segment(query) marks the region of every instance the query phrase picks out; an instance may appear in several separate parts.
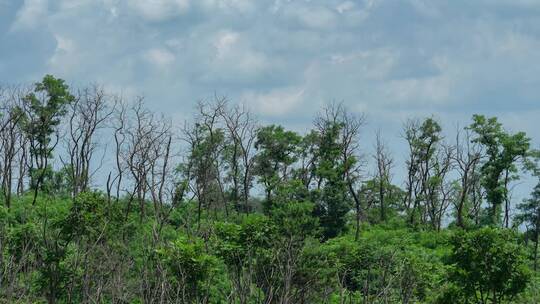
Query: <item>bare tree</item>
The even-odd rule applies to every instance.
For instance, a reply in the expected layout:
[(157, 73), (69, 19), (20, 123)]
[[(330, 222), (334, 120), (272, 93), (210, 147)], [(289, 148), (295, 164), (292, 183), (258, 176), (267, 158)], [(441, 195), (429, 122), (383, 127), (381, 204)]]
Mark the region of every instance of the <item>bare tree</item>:
[(115, 110), (111, 117), (112, 122), (111, 125), (114, 141), (114, 170), (109, 171), (106, 184), (108, 201), (110, 204), (113, 192), (117, 203), (118, 202), (124, 178), (124, 173), (126, 169), (122, 156), (122, 151), (124, 148), (124, 144), (126, 140), (127, 116), (127, 112), (128, 106), (121, 96), (116, 95), (114, 98)]
[[(159, 228), (156, 234), (159, 234), (169, 213), (164, 212), (166, 208), (164, 208), (167, 202), (171, 202), (174, 194), (174, 183), (172, 165), (173, 152), (172, 150), (173, 138), (170, 123), (166, 123), (163, 128), (156, 133), (154, 133), (155, 138), (151, 149), (150, 166), (150, 172), (146, 181), (152, 200), (154, 207), (154, 211), (159, 224)], [(175, 206), (168, 206), (171, 208)]]
[[(130, 112), (132, 116), (132, 120), (128, 122), (128, 126), (125, 130), (125, 149), (120, 154), (129, 171), (132, 182), (131, 186), (127, 190), (129, 199), (126, 211), (126, 217), (131, 210), (131, 205), (134, 198), (139, 204), (141, 221), (145, 214), (145, 208), (147, 195), (150, 194), (155, 198), (153, 202), (156, 209), (163, 203), (163, 189), (166, 178), (170, 154), (171, 124), (163, 117), (157, 117), (151, 112), (144, 108), (143, 99), (139, 98), (131, 108)], [(158, 171), (156, 171), (158, 167), (162, 168)]]
[[(249, 211), (249, 198), (253, 177), (254, 155), (253, 151), (256, 134), (257, 124), (251, 113), (244, 106), (238, 105), (231, 107), (225, 105), (221, 109), (221, 115), (224, 121), (227, 132), (227, 136), (230, 143), (230, 154), (227, 158), (230, 166), (230, 176), (232, 180), (232, 188), (231, 199), (236, 205), (238, 210), (243, 209), (247, 214)], [(242, 192), (243, 207), (240, 209), (240, 192)]]
[[(13, 188), (14, 169), (15, 167), (14, 161), (18, 155), (22, 153), (25, 148), (22, 132), (19, 121), (23, 118), (23, 114), (20, 110), (21, 99), (24, 95), (24, 91), (18, 87), (11, 87), (9, 88), (0, 88), (0, 109), (3, 115), (0, 116), (0, 178), (4, 200), (8, 208), (10, 207)], [(24, 174), (19, 179), (24, 180)]]
[(456, 150), (453, 157), (456, 164), (457, 170), (460, 176), (460, 191), (458, 199), (455, 201), (454, 206), (456, 210), (456, 220), (458, 227), (465, 228), (464, 215), (465, 209), (467, 202), (470, 198), (471, 194), (474, 194), (474, 184), (477, 167), (481, 158), (481, 150), (476, 143), (473, 143), (471, 139), (469, 130), (465, 128), (465, 137), (461, 139), (461, 133), (458, 127), (456, 138)]
[(68, 161), (61, 160), (65, 168), (67, 166), (72, 188), (72, 196), (76, 196), (79, 193), (88, 189), (91, 176), (98, 168), (92, 171), (91, 164), (94, 153), (98, 145), (96, 141), (96, 132), (105, 126), (105, 121), (113, 115), (114, 105), (110, 106), (106, 95), (103, 89), (97, 85), (93, 85), (78, 92), (76, 99), (69, 105), (67, 129), (68, 135), (66, 141), (66, 148), (68, 157)]
[(386, 146), (383, 141), (380, 130), (378, 130), (376, 134), (375, 154), (372, 156), (376, 163), (376, 179), (378, 186), (378, 192), (380, 208), (380, 220), (384, 222), (387, 218), (386, 211), (386, 195), (390, 185), (391, 185), (391, 170), (393, 166), (393, 160)]
[(455, 190), (452, 184), (448, 179), (450, 173), (454, 168), (454, 147), (450, 145), (440, 144), (437, 153), (432, 171), (430, 175), (426, 190), (427, 196), (427, 201), (426, 199), (428, 216), (433, 229), (437, 230), (441, 230), (442, 221), (450, 204), (454, 199), (454, 194)]

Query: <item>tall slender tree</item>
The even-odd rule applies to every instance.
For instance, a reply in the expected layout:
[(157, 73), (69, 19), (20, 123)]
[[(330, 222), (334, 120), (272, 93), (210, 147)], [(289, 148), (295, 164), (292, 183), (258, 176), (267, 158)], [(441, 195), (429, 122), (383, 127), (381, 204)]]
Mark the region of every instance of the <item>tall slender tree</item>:
[(52, 156), (53, 151), (58, 142), (58, 136), (52, 137), (56, 133), (62, 117), (66, 114), (66, 106), (75, 100), (74, 96), (70, 93), (68, 85), (63, 80), (50, 75), (46, 75), (41, 82), (35, 84), (33, 92), (24, 97), (21, 110), (24, 114), (24, 118), (20, 120), (22, 128), (28, 139), (30, 147), (30, 158), (28, 162), (30, 177), (30, 185), (34, 192), (33, 203), (35, 204), (38, 194), (44, 183), (44, 179), (51, 174), (52, 170), (49, 162)]
[(480, 171), (482, 176), (481, 183), (486, 191), (486, 198), (491, 205), (487, 213), (486, 224), (495, 225), (500, 224), (503, 204), (505, 208), (504, 221), (504, 225), (508, 228), (509, 222), (510, 201), (509, 192), (509, 185), (511, 181), (517, 178), (518, 169), (517, 162), (524, 159), (527, 155), (530, 147), (530, 140), (523, 131), (513, 134), (506, 132), (503, 128), (502, 124), (494, 117), (488, 118), (482, 115), (473, 115), (473, 122), (469, 127), (476, 136), (472, 141), (478, 143), (482, 146), (485, 152), (485, 158), (481, 166)]

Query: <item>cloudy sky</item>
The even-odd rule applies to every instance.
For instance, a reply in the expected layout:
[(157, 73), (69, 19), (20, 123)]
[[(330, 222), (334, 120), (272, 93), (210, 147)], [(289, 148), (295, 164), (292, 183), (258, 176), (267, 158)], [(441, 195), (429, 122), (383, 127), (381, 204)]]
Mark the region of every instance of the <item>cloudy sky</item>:
[(51, 73), (75, 85), (97, 82), (128, 95), (144, 95), (152, 108), (180, 119), (190, 116), (195, 101), (218, 94), (227, 96), (234, 102), (246, 103), (263, 121), (284, 124), (296, 130), (306, 129), (321, 104), (342, 100), (352, 111), (367, 114), (366, 139), (380, 127), (390, 142), (399, 142), (400, 126), (407, 118), (434, 115), (449, 129), (467, 124), (473, 113), (497, 115), (509, 129), (526, 131), (535, 138), (540, 138), (540, 130), (537, 126), (540, 113), (540, 2), (533, 0), (437, 1), (417, 0), (39, 0), (0, 0), (0, 83), (26, 83), (38, 80), (46, 73)]

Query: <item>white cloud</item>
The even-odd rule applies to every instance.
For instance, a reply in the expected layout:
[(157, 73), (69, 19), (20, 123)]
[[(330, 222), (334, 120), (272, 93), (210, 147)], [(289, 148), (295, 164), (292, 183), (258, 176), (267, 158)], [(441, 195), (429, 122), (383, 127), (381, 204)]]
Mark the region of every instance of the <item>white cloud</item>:
[(413, 78), (396, 80), (390, 81), (384, 85), (381, 89), (382, 96), (386, 96), (386, 99), (390, 101), (390, 103), (397, 105), (429, 105), (433, 106), (438, 105), (445, 105), (451, 95), (452, 79), (444, 75), (439, 76), (424, 78)]
[(337, 7), (336, 5), (336, 10), (341, 14), (342, 14), (353, 9), (355, 7), (355, 3), (351, 1), (347, 1), (340, 3)]
[(420, 0), (410, 0), (411, 5), (422, 15), (431, 18), (437, 18), (441, 16), (441, 12), (440, 11), (437, 7), (434, 2), (430, 1)]
[(312, 6), (307, 5), (298, 7), (291, 6), (287, 8), (289, 8), (288, 13), (294, 16), (305, 26), (309, 28), (316, 29), (330, 29), (334, 27), (337, 21), (334, 12), (325, 7), (321, 6), (311, 5)]
[(343, 75), (354, 75), (359, 80), (383, 80), (388, 77), (399, 60), (399, 53), (394, 50), (382, 48), (384, 49), (377, 49), (353, 52), (344, 54), (340, 53), (332, 54), (330, 57), (331, 66), (326, 69), (335, 69)]
[[(213, 92), (227, 95), (234, 100), (243, 99), (251, 103), (258, 113), (285, 124), (306, 119), (323, 102), (344, 100), (352, 109), (381, 113), (407, 115), (417, 113), (444, 112), (448, 107), (455, 111), (504, 111), (508, 108), (538, 107), (534, 103), (540, 83), (540, 65), (533, 64), (539, 60), (540, 36), (538, 31), (540, 6), (532, 0), (523, 0), (509, 11), (504, 1), (483, 1), (471, 3), (466, 13), (459, 5), (418, 0), (399, 1), (387, 0), (276, 0), (266, 1), (244, 0), (55, 0), (26, 0), (17, 13), (13, 29), (39, 29), (25, 34), (24, 43), (34, 41), (35, 45), (21, 45), (37, 62), (17, 63), (20, 75), (39, 74), (51, 70), (73, 81), (99, 81), (138, 88), (139, 93), (182, 111), (190, 102)], [(3, 55), (5, 69), (16, 69), (8, 62), (12, 57)], [(10, 8), (19, 7), (8, 2)]]
[(59, 6), (60, 10), (67, 10), (80, 9), (85, 7), (96, 3), (96, 0), (56, 0), (56, 2), (59, 2)]
[(209, 10), (214, 12), (218, 11), (225, 12), (239, 12), (246, 13), (254, 10), (256, 5), (255, 2), (257, 1), (249, 0), (198, 0), (206, 10)]
[(77, 49), (74, 41), (64, 36), (55, 33), (56, 46), (55, 50), (53, 54), (49, 59), (47, 63), (49, 68), (55, 73), (60, 73), (63, 75), (67, 75), (72, 72), (74, 67), (76, 67), (79, 63), (80, 58), (82, 54), (77, 54)]
[(275, 116), (292, 115), (294, 111), (299, 110), (300, 105), (303, 103), (305, 95), (305, 89), (297, 87), (276, 89), (266, 93), (250, 92), (244, 93), (240, 100), (244, 101), (250, 108), (252, 107), (256, 113), (267, 116)]
[[(540, 6), (537, 0), (522, 0), (510, 9), (506, 1), (481, 1), (469, 4), (465, 12), (459, 4), (416, 0), (401, 1), (387, 0), (181, 0), (26, 0), (12, 18), (11, 30), (38, 29), (15, 35), (0, 35), (1, 52), (0, 65), (5, 81), (26, 81), (50, 72), (80, 85), (95, 81), (106, 85), (108, 90), (121, 93), (127, 98), (145, 94), (150, 107), (180, 121), (189, 114), (192, 102), (215, 92), (226, 95), (233, 101), (244, 102), (266, 123), (278, 123), (302, 132), (310, 128), (312, 116), (324, 102), (344, 101), (352, 112), (365, 111), (368, 116), (367, 136), (380, 126), (391, 144), (399, 142), (400, 125), (406, 118), (439, 115), (446, 123), (445, 133), (458, 121), (462, 126), (468, 124), (472, 113), (482, 113), (499, 117), (512, 130), (524, 130), (534, 138), (540, 138), (540, 133), (535, 123), (539, 114), (538, 91), (540, 84), (540, 52)], [(0, 8), (14, 9), (16, 0), (0, 0)], [(11, 45), (4, 40), (9, 36), (16, 37)], [(398, 160), (402, 148), (396, 147)]]
[(48, 12), (48, 0), (25, 0), (21, 8), (17, 11), (15, 20), (11, 26), (11, 30), (15, 31), (20, 30), (24, 30), (33, 29), (44, 23), (46, 21)]
[[(208, 58), (203, 55), (197, 54), (195, 59), (200, 60), (201, 67), (201, 75), (198, 80), (205, 83), (245, 83), (258, 81), (262, 75), (272, 68), (267, 57), (264, 53), (253, 48), (248, 38), (241, 33), (229, 30), (221, 30), (210, 36), (208, 40), (202, 42), (199, 46), (207, 54)], [(206, 42), (212, 51), (208, 52), (208, 47), (204, 45)], [(202, 41), (194, 41), (195, 44), (200, 44)]]
[(65, 37), (64, 37), (57, 35), (55, 37), (57, 41), (57, 51), (62, 52), (70, 52), (74, 50), (74, 45), (73, 41)]
[(133, 0), (129, 2), (129, 4), (133, 10), (134, 10), (142, 17), (146, 20), (152, 22), (157, 22), (166, 21), (179, 16), (187, 12), (190, 6), (189, 0)]
[(222, 59), (226, 59), (226, 57), (231, 55), (234, 51), (235, 47), (237, 44), (240, 36), (239, 33), (229, 31), (225, 31), (220, 33), (214, 43), (216, 50), (216, 54), (217, 58)]
[(54, 37), (56, 40), (56, 47), (52, 55), (47, 62), (47, 66), (50, 73), (60, 74), (63, 77), (70, 77), (78, 72), (78, 67), (81, 67), (80, 61), (84, 61), (84, 54), (81, 53), (77, 46), (75, 41), (65, 36), (59, 34), (55, 34)]
[(217, 62), (221, 63), (230, 64), (231, 66), (235, 66), (237, 71), (242, 71), (246, 72), (250, 71), (257, 71), (265, 68), (266, 64), (266, 60), (265, 55), (252, 49), (249, 44), (242, 40), (240, 33), (229, 31), (222, 31), (217, 36), (213, 44), (216, 50), (216, 56)]
[(494, 50), (498, 55), (503, 57), (510, 56), (528, 58), (537, 54), (537, 50), (539, 49), (540, 45), (540, 40), (530, 36), (520, 33), (513, 32), (509, 32), (502, 35), (497, 46)]
[(117, 7), (114, 7), (114, 6), (110, 8), (109, 11), (111, 15), (112, 18), (117, 18), (119, 16)]
[(162, 48), (154, 48), (145, 52), (144, 56), (147, 61), (151, 64), (161, 68), (166, 67), (173, 63), (174, 62), (176, 58), (174, 54), (166, 49)]

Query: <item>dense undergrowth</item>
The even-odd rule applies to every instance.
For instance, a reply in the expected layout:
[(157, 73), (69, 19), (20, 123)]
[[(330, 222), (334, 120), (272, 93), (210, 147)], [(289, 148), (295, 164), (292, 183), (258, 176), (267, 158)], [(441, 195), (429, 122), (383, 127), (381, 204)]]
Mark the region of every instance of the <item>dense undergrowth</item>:
[(372, 303), (519, 303), (536, 303), (538, 295), (538, 280), (532, 271), (531, 248), (524, 243), (523, 235), (515, 231), (493, 228), (465, 231), (454, 229), (435, 231), (420, 228), (410, 229), (398, 216), (385, 224), (362, 224), (360, 236), (356, 241), (353, 227), (340, 236), (323, 241), (317, 221), (312, 215), (312, 204), (305, 202), (285, 202), (274, 207), (270, 214), (209, 214), (196, 222), (196, 204), (187, 202), (172, 212), (168, 220), (160, 222), (152, 211), (141, 217), (136, 207), (126, 215), (126, 200), (108, 201), (104, 194), (97, 192), (79, 194), (76, 199), (40, 196), (34, 206), (30, 195), (15, 198), (10, 210), (0, 207), (1, 281), (0, 297), (4, 303), (36, 303), (43, 302), (74, 303)]

